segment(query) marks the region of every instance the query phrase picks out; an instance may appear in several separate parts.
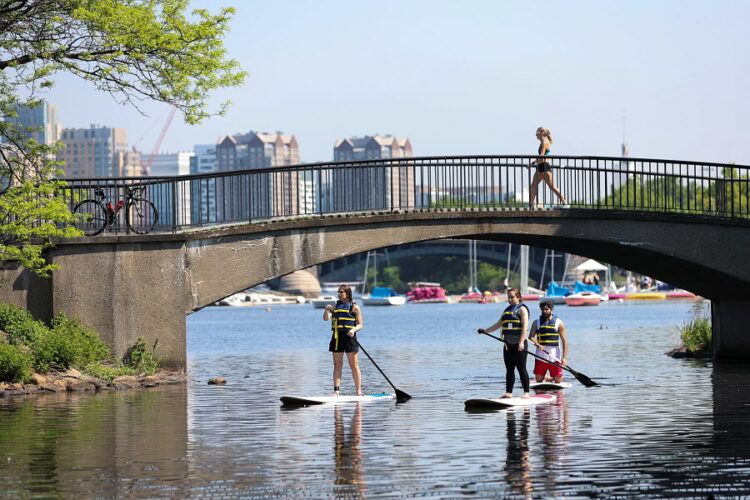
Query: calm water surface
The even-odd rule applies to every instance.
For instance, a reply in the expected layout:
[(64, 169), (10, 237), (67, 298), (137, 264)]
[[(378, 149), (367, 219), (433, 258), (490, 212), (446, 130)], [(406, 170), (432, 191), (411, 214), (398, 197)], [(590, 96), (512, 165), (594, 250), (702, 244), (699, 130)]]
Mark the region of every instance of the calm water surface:
[[(360, 336), (363, 345), (398, 388), (415, 397), (404, 405), (387, 402), (281, 409), (278, 399), (282, 394), (318, 395), (330, 392), (329, 331), (320, 311), (308, 306), (208, 308), (187, 318), (191, 383), (182, 387), (80, 396), (45, 396), (22, 401), (0, 400), (0, 496), (5, 498), (92, 497), (164, 498), (169, 497), (374, 497), (378, 496), (582, 498), (642, 497), (718, 498), (750, 495), (750, 393), (745, 387), (750, 371), (739, 365), (712, 366), (710, 362), (674, 360), (663, 354), (678, 343), (677, 325), (689, 319), (692, 302), (608, 303), (594, 308), (556, 308), (568, 327), (571, 342), (570, 363), (575, 369), (606, 385), (587, 389), (568, 376), (575, 386), (559, 394), (559, 403), (534, 408), (471, 413), (464, 411), (463, 400), (474, 397), (496, 397), (504, 391), (500, 343), (471, 332), (494, 323), (504, 305), (452, 304), (363, 309), (366, 326)], [(363, 354), (360, 358), (366, 392), (387, 391), (391, 389)], [(208, 377), (227, 377), (227, 387), (207, 386)], [(345, 366), (342, 391), (352, 392), (351, 376)]]

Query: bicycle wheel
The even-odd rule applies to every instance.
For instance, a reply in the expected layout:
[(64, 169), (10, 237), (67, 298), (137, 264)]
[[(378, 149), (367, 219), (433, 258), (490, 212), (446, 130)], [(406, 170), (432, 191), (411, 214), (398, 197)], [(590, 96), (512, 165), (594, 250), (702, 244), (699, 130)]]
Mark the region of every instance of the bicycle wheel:
[(107, 211), (101, 203), (95, 200), (88, 199), (77, 204), (73, 209), (73, 213), (82, 216), (75, 219), (74, 226), (83, 231), (86, 236), (93, 236), (102, 232), (108, 223), (107, 218)]
[(129, 229), (137, 234), (148, 234), (154, 227), (158, 220), (158, 211), (151, 201), (140, 198), (133, 198), (128, 202), (126, 214), (126, 221)]

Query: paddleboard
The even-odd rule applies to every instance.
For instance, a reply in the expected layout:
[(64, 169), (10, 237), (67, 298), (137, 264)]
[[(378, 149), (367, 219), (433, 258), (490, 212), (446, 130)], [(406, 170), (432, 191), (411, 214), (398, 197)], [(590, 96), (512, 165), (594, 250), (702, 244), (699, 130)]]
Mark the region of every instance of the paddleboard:
[(543, 382), (530, 382), (530, 389), (543, 390), (558, 390), (572, 387), (572, 383), (566, 382), (557, 383), (552, 381), (547, 381)]
[(526, 406), (556, 402), (557, 397), (551, 394), (536, 394), (538, 395), (533, 395), (528, 398), (515, 397), (511, 398), (485, 399), (472, 399), (465, 401), (465, 408), (484, 408), (493, 407), (502, 408), (507, 407)]
[(330, 396), (311, 397), (301, 396), (282, 396), (280, 400), (284, 406), (303, 406), (335, 403), (368, 402), (381, 400), (392, 400), (396, 398), (395, 394), (384, 393), (382, 394), (368, 394), (361, 396), (348, 395)]

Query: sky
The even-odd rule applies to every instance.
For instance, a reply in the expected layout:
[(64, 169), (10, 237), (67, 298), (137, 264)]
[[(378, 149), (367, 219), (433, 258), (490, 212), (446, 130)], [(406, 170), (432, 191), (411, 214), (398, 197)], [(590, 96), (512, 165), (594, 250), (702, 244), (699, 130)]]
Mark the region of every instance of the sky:
[[(209, 118), (197, 126), (187, 126), (177, 114), (161, 146), (161, 151), (191, 151), (195, 144), (213, 144), (223, 135), (256, 131), (295, 134), (303, 162), (331, 161), (336, 139), (385, 133), (411, 139), (415, 156), (489, 154), (535, 154), (538, 143), (533, 135), (538, 125), (551, 129), (554, 140), (552, 154), (618, 156), (624, 137), (632, 157), (750, 164), (750, 72), (749, 1), (633, 0), (612, 1), (381, 0), (375, 1), (301, 0), (194, 0), (191, 5), (215, 11), (219, 6), (233, 6), (237, 11), (224, 42), (231, 56), (250, 74), (242, 87), (216, 90), (208, 98), (212, 110), (227, 99), (233, 103), (226, 116)], [(168, 116), (169, 105), (157, 103), (144, 105), (145, 116), (94, 90), (89, 83), (62, 75), (46, 99), (58, 106), (58, 121), (65, 127), (87, 127), (92, 124), (126, 128), (130, 144), (149, 154)]]

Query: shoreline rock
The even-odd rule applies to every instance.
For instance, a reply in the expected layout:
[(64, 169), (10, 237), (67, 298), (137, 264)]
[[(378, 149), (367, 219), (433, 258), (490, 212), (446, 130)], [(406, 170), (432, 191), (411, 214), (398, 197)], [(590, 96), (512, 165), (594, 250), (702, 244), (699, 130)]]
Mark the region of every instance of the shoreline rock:
[(33, 373), (31, 383), (22, 385), (17, 383), (0, 382), (0, 398), (28, 396), (34, 396), (45, 393), (86, 392), (94, 393), (102, 391), (157, 387), (163, 385), (186, 384), (188, 375), (182, 371), (170, 371), (162, 370), (153, 375), (127, 376), (116, 377), (111, 383), (72, 369), (62, 372), (54, 371), (42, 374)]
[(671, 357), (675, 359), (699, 359), (710, 360), (712, 359), (712, 355), (711, 351), (707, 350), (703, 350), (695, 352), (689, 351), (683, 346), (681, 346), (665, 353), (666, 355)]

